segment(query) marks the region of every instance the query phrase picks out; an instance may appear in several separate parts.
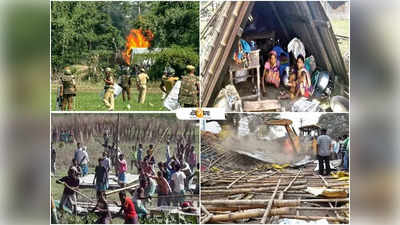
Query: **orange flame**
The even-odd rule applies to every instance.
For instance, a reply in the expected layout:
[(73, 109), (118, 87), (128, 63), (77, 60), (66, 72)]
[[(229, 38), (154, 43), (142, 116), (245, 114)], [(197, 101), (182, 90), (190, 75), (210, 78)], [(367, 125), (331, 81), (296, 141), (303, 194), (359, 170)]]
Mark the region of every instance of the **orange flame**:
[(122, 52), (122, 56), (125, 62), (126, 62), (129, 66), (131, 62), (130, 61), (133, 47), (134, 48), (148, 48), (151, 46), (150, 42), (154, 37), (153, 33), (149, 30), (146, 30), (144, 34), (143, 33), (141, 29), (132, 29), (129, 34), (126, 38), (125, 50)]

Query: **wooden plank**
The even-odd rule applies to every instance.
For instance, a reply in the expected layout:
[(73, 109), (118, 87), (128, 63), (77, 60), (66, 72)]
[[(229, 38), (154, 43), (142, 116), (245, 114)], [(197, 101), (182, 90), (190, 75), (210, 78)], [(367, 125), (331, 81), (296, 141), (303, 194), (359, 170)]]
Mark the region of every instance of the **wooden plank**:
[(279, 102), (279, 100), (271, 99), (267, 99), (269, 100), (255, 101), (243, 101), (243, 107), (244, 111), (248, 112), (252, 112), (271, 111), (281, 110), (281, 105)]

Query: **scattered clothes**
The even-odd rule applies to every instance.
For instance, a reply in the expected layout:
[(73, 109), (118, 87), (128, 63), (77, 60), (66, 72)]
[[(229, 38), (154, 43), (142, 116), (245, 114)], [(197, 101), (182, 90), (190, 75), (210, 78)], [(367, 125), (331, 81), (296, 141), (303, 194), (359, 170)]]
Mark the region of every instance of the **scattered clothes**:
[(301, 56), (305, 57), (305, 49), (304, 45), (301, 40), (295, 37), (289, 43), (287, 48), (289, 53), (292, 52), (293, 52), (295, 58), (296, 58), (300, 55), (303, 55)]
[(215, 102), (214, 107), (219, 108), (224, 108), (226, 113), (227, 112), (242, 112), (243, 110), (241, 99), (238, 92), (234, 86), (232, 85), (228, 85), (220, 91), (217, 97)]
[(290, 219), (284, 218), (279, 220), (278, 224), (287, 224), (294, 225), (311, 224), (309, 225), (316, 224), (329, 224), (327, 220), (325, 219), (318, 220), (312, 221), (308, 221), (296, 219)]
[(344, 198), (348, 197), (348, 195), (347, 191), (343, 189), (339, 189), (335, 188), (336, 189), (331, 188), (321, 187), (307, 187), (307, 188), (305, 191), (315, 196), (323, 196), (329, 198)]
[(244, 63), (246, 68), (248, 64), (248, 54), (250, 53), (251, 49), (250, 45), (245, 40), (241, 39), (240, 40), (238, 44), (238, 51), (234, 53), (233, 59), (237, 64), (241, 64)]
[(307, 57), (305, 60), (305, 66), (307, 70), (308, 70), (310, 74), (313, 74), (316, 69), (316, 64), (314, 56), (310, 55), (312, 56)]
[(292, 112), (317, 112), (321, 111), (321, 108), (319, 106), (319, 102), (315, 101), (310, 101), (306, 99), (308, 98), (302, 97), (293, 104), (292, 108)]
[(210, 132), (216, 134), (220, 133), (222, 129), (221, 128), (221, 127), (218, 122), (214, 121), (206, 123), (205, 127), (205, 131), (209, 131)]

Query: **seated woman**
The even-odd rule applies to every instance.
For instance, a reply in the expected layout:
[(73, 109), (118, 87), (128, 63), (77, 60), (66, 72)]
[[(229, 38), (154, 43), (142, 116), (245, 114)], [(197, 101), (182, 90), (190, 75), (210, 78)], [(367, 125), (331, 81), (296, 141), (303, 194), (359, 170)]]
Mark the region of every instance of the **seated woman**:
[(264, 82), (271, 83), (272, 85), (273, 83), (276, 88), (279, 88), (280, 80), (279, 64), (280, 65), (279, 60), (277, 60), (277, 53), (274, 51), (270, 51), (269, 54), (269, 60), (265, 63), (263, 76), (262, 77), (262, 87), (264, 95), (266, 93), (265, 88)]

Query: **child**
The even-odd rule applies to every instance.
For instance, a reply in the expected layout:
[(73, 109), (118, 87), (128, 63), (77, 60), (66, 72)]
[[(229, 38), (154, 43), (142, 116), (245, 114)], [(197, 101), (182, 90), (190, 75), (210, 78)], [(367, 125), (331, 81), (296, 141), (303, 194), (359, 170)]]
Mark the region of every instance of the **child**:
[(126, 182), (125, 180), (125, 176), (127, 169), (127, 164), (125, 159), (124, 158), (124, 154), (121, 153), (119, 156), (118, 163), (118, 165), (119, 183), (121, 187), (124, 187)]
[(307, 72), (303, 70), (300, 74), (302, 74), (301, 75), (298, 81), (298, 85), (297, 96), (302, 96), (308, 98), (310, 97), (310, 88), (308, 84), (307, 77)]

